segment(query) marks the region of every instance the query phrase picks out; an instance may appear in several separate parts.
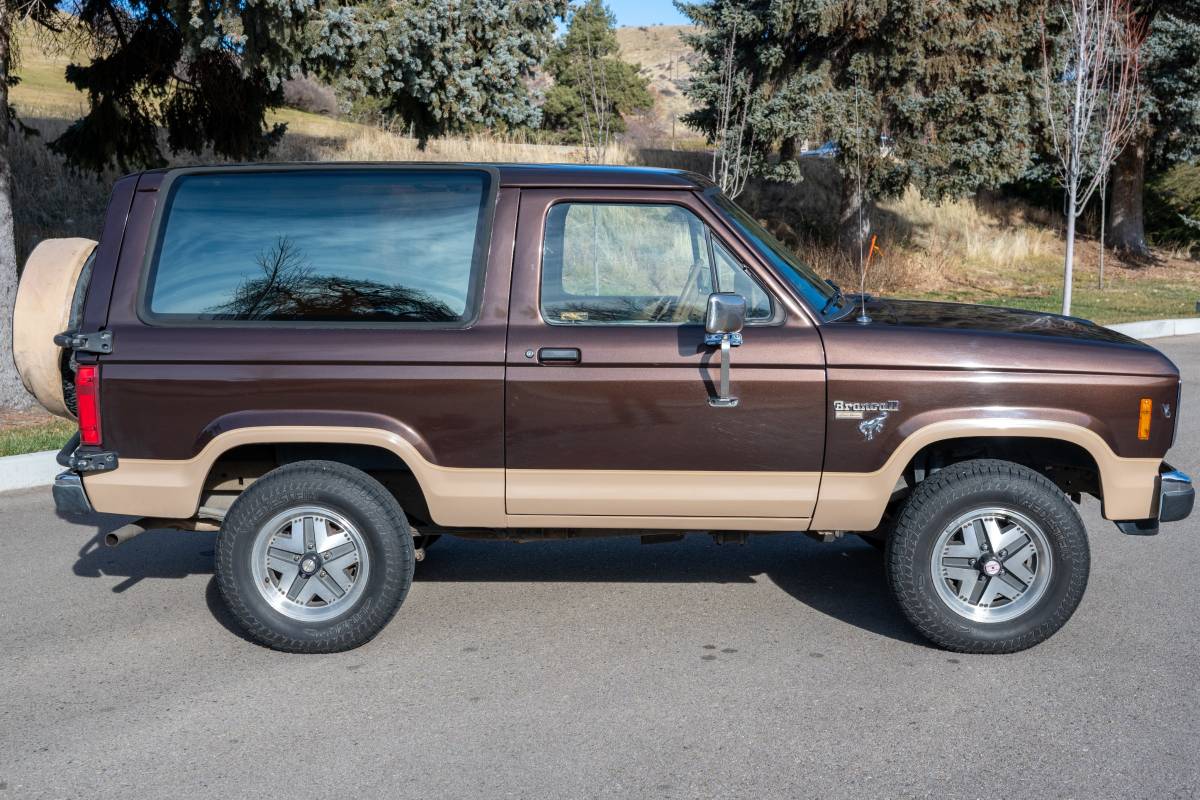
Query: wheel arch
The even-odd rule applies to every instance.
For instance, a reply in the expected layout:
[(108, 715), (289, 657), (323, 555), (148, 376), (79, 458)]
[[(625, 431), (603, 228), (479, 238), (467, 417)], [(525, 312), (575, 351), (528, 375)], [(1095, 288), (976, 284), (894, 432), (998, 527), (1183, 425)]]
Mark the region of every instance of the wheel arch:
[[(412, 442), (394, 430), (371, 427), (339, 426), (261, 425), (222, 430), (211, 436), (197, 455), (187, 460), (122, 459), (118, 468), (108, 473), (89, 475), (83, 479), (90, 499), (97, 511), (177, 519), (191, 518), (196, 512), (204, 488), (237, 480), (238, 475), (221, 475), (219, 467), (234, 458), (254, 452), (253, 448), (297, 448), (299, 453), (321, 452), (321, 457), (342, 463), (373, 453), (407, 469), (419, 487), (431, 520), (440, 525), (470, 527), (492, 527), (504, 525), (504, 468), (452, 468), (434, 464)], [(238, 491), (236, 485), (229, 485), (229, 491)]]
[(1055, 420), (1001, 417), (935, 421), (912, 432), (900, 443), (880, 469), (867, 473), (829, 472), (823, 474), (812, 524), (813, 529), (869, 531), (878, 526), (896, 487), (921, 453), (954, 446), (955, 442), (974, 441), (1011, 444), (1034, 440), (1041, 446), (1057, 442), (1064, 448), (1063, 452), (1077, 457), (1086, 454), (1097, 475), (1106, 519), (1140, 519), (1150, 517), (1160, 459), (1123, 458), (1115, 454), (1099, 434), (1081, 425)]

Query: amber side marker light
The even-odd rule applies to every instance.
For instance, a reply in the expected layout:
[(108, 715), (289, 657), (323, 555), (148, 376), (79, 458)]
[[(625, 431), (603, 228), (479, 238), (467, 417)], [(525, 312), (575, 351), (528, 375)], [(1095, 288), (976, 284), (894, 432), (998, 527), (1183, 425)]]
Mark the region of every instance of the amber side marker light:
[(1141, 398), (1139, 406), (1139, 411), (1138, 430), (1137, 435), (1139, 440), (1149, 440), (1150, 436), (1150, 429), (1153, 404), (1151, 398)]

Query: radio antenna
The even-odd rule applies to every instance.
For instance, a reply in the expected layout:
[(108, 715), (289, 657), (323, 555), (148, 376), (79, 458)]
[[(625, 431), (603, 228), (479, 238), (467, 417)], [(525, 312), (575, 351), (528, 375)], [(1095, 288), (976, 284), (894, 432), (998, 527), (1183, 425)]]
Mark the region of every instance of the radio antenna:
[(862, 135), (860, 105), (860, 93), (859, 78), (856, 71), (855, 78), (855, 103), (854, 107), (856, 138), (856, 184), (857, 224), (856, 237), (858, 241), (858, 262), (860, 274), (860, 313), (856, 319), (856, 323), (865, 325), (871, 323), (871, 319), (867, 314), (865, 306), (866, 297), (865, 288), (866, 263), (864, 257), (863, 247), (864, 243), (863, 216), (864, 199), (862, 173)]

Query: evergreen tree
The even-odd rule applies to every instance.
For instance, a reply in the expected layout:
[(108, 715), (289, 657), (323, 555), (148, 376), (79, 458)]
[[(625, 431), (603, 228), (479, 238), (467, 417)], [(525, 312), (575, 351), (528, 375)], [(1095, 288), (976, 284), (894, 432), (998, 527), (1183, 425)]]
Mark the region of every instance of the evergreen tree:
[(1144, 186), (1147, 173), (1167, 168), (1173, 163), (1200, 158), (1200, 0), (1148, 0), (1138, 5), (1139, 22), (1147, 27), (1149, 35), (1142, 49), (1142, 84), (1144, 92), (1144, 120), (1138, 134), (1118, 159), (1113, 170), (1109, 224), (1113, 246), (1135, 254), (1147, 253), (1143, 205)]
[(384, 112), (408, 124), (423, 144), (430, 137), (480, 128), (497, 129), (539, 125), (541, 115), (525, 83), (545, 58), (553, 42), (555, 19), (565, 15), (567, 0), (346, 0), (324, 11), (312, 31), (311, 63), (322, 68), (333, 83), (354, 98), (378, 98)]
[(615, 133), (625, 131), (623, 116), (652, 106), (653, 100), (648, 91), (648, 81), (639, 75), (637, 66), (622, 61), (616, 57), (619, 48), (615, 32), (615, 18), (600, 0), (587, 0), (572, 10), (568, 31), (549, 56), (546, 66), (555, 83), (547, 92), (543, 111), (546, 128), (561, 132), (568, 141), (583, 141), (590, 116), (595, 116), (597, 105), (610, 122), (608, 130)]
[(834, 143), (843, 186), (837, 238), (843, 247), (855, 254), (869, 234), (869, 207), (874, 200), (899, 193), (910, 183), (934, 200), (966, 195), (982, 187), (999, 185), (1019, 175), (1031, 156), (1031, 74), (1036, 62), (1036, 0), (960, 0), (949, 4), (917, 0), (713, 0), (702, 4), (679, 4), (682, 11), (703, 28), (691, 41), (704, 58), (688, 93), (701, 107), (687, 121), (714, 138), (720, 102), (722, 58), (732, 36), (738, 73), (744, 77), (753, 101), (750, 120), (760, 173), (779, 180), (799, 180), (796, 156), (801, 143)]
[(252, 3), (218, 0), (202, 3), (185, 0), (81, 0), (77, 18), (93, 38), (97, 55), (89, 63), (69, 65), (66, 79), (88, 95), (89, 110), (50, 145), (73, 164), (96, 171), (111, 163), (123, 169), (164, 163), (158, 132), (164, 129), (169, 150), (199, 153), (208, 146), (219, 156), (244, 160), (263, 156), (283, 134), (284, 125), (266, 126), (266, 111), (282, 103), (282, 83), (304, 58), (304, 26), (317, 0), (258, 0)]

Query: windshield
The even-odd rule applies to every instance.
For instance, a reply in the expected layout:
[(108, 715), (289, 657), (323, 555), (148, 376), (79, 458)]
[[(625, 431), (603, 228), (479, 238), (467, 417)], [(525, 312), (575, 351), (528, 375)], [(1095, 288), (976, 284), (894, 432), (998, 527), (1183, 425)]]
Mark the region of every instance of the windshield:
[(823, 279), (809, 267), (801, 262), (793, 253), (750, 215), (731, 200), (718, 191), (712, 191), (710, 195), (737, 228), (772, 265), (783, 278), (787, 280), (816, 311), (823, 314), (830, 314), (841, 309), (844, 303), (836, 286)]

